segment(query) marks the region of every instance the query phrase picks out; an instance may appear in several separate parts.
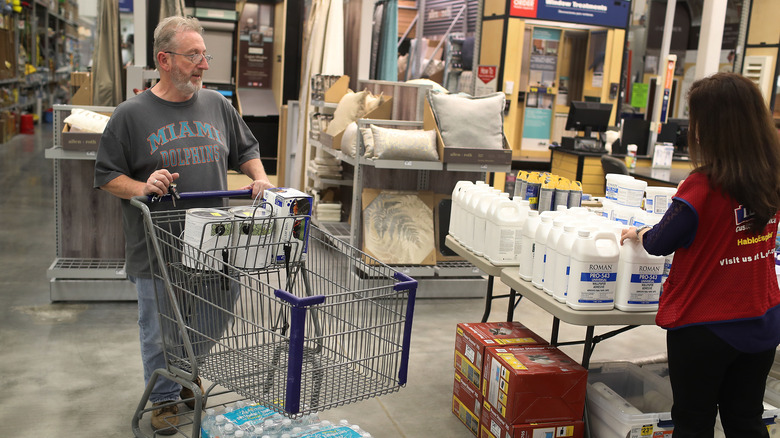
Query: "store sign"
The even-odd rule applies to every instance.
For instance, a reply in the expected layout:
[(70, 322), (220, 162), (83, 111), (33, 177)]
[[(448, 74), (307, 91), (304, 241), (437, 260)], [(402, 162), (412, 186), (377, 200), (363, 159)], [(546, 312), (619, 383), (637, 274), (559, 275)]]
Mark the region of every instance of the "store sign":
[(612, 27), (625, 28), (628, 24), (628, 19), (630, 12), (630, 0), (512, 0), (510, 7), (510, 16), (528, 18)]
[(132, 13), (133, 11), (133, 0), (120, 0), (118, 1), (119, 11), (121, 13)]
[(496, 78), (497, 70), (497, 66), (478, 66), (478, 77), (483, 83), (487, 84)]
[(475, 96), (482, 96), (497, 92), (497, 66), (479, 65), (477, 69), (477, 76), (479, 80), (476, 82), (475, 91)]

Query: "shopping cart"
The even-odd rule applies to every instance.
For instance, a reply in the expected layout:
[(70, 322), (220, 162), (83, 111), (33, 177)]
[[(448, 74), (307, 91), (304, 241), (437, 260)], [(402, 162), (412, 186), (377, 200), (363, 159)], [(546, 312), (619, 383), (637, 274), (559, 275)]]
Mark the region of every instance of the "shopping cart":
[[(156, 291), (167, 368), (155, 370), (131, 422), (135, 436), (143, 437), (139, 420), (153, 409), (145, 407), (157, 377), (169, 378), (193, 390), (195, 407), (192, 411), (180, 410), (177, 431), (185, 436), (198, 437), (205, 400), (221, 400), (226, 393), (255, 402), (289, 417), (298, 417), (396, 391), (406, 384), (412, 321), (417, 282), (310, 224), (310, 216), (248, 215), (233, 219), (215, 213), (215, 220), (204, 224), (199, 241), (186, 232), (187, 210), (167, 209), (151, 212), (149, 199), (140, 196), (130, 202), (143, 213), (149, 251), (156, 283), (162, 285)], [(181, 194), (182, 199), (194, 197), (247, 195), (246, 191)], [(193, 381), (198, 376), (213, 383), (202, 393)], [(241, 232), (254, 235), (255, 239), (241, 239)], [(188, 436), (183, 429), (190, 424), (192, 432)], [(294, 233), (276, 232), (292, 228)], [(269, 208), (260, 204), (251, 208)]]

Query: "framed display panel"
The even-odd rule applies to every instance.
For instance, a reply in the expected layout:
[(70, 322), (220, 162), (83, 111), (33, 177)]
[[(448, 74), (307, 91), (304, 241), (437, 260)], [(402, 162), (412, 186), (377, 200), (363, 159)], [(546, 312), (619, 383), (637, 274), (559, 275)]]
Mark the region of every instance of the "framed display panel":
[(417, 192), (385, 190), (366, 188), (362, 192), (362, 234), (363, 240), (362, 249), (369, 255), (387, 264), (394, 265), (436, 265), (436, 245), (434, 235), (434, 196), (432, 192)]

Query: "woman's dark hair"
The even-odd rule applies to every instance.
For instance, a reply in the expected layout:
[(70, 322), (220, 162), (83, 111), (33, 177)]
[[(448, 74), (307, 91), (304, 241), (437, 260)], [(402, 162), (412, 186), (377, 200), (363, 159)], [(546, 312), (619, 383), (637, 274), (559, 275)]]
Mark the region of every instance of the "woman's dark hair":
[(718, 73), (693, 83), (688, 94), (689, 110), (689, 130), (688, 137), (689, 151), (697, 172), (705, 173), (714, 187), (723, 191), (754, 214), (749, 229), (754, 233), (760, 233), (780, 207), (780, 140), (765, 100), (755, 84), (743, 76), (732, 73)]

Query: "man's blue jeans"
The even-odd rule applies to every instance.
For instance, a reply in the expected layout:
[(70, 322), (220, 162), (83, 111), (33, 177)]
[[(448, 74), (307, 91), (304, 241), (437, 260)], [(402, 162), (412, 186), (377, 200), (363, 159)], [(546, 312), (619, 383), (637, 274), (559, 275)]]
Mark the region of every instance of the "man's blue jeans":
[[(239, 283), (231, 278), (228, 288), (217, 275), (187, 286), (193, 288), (178, 296), (179, 306), (187, 327), (191, 328), (188, 332), (196, 357), (207, 354), (220, 338), (231, 321), (234, 307), (239, 294)], [(162, 280), (149, 278), (131, 277), (130, 281), (135, 284), (138, 296), (139, 330), (145, 385), (147, 385), (155, 369), (166, 368), (166, 361), (157, 302), (155, 295), (155, 285), (159, 291), (162, 306), (167, 306), (170, 302)], [(181, 385), (161, 376), (156, 381), (149, 399), (152, 403), (177, 400), (181, 389)], [(166, 321), (167, 346), (181, 346), (180, 333)], [(184, 357), (184, 352), (180, 348), (179, 353)]]

